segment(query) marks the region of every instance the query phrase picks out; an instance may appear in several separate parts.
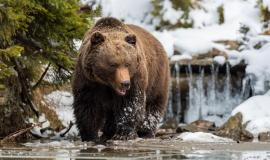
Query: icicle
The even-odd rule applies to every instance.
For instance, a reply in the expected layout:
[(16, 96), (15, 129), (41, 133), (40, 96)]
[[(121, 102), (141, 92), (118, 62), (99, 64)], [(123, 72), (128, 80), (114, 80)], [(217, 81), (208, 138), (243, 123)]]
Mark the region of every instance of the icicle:
[(205, 97), (204, 92), (205, 94), (204, 87), (204, 68), (202, 68), (200, 72), (200, 76), (198, 82), (198, 88), (199, 98), (198, 113), (198, 118), (201, 119), (203, 118), (202, 111), (203, 109), (207, 109), (202, 107), (204, 107), (204, 106), (206, 107), (205, 103)]
[(225, 87), (224, 92), (225, 90), (225, 101), (229, 101), (231, 97), (231, 80), (230, 67), (229, 63), (226, 63), (226, 78)]
[[(176, 95), (177, 115), (179, 115), (181, 110), (181, 93), (180, 88), (181, 90), (180, 83), (180, 66), (177, 62), (175, 65), (176, 77), (176, 90), (177, 88)], [(179, 120), (179, 118), (176, 119)]]
[(189, 91), (188, 95), (189, 93), (188, 100), (188, 105), (185, 118), (185, 122), (189, 123), (195, 118), (191, 117), (195, 114), (193, 114), (194, 110), (193, 111), (194, 106), (193, 101), (194, 96), (193, 91), (193, 80), (192, 69), (191, 64), (188, 64), (188, 73), (187, 71), (189, 79), (188, 83), (189, 89)]

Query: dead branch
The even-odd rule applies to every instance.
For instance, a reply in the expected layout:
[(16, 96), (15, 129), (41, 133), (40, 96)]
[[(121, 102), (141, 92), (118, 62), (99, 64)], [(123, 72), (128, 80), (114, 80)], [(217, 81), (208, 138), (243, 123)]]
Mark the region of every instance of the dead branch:
[(44, 77), (49, 69), (51, 65), (51, 63), (48, 63), (48, 64), (45, 70), (42, 74), (38, 81), (36, 83), (32, 88), (33, 89), (37, 88), (42, 81)]
[(2, 139), (0, 142), (0, 144), (11, 142), (14, 142), (17, 137), (29, 131), (35, 127), (38, 126), (40, 126), (46, 121), (42, 122), (32, 125), (29, 127), (22, 129), (19, 130), (15, 132), (10, 134)]
[(67, 129), (64, 133), (60, 134), (60, 137), (64, 137), (70, 130), (74, 124), (71, 120), (69, 126)]

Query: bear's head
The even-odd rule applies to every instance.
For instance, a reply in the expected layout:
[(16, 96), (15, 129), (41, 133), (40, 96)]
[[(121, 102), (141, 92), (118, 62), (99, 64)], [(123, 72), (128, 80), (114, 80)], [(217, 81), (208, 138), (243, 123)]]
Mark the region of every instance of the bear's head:
[(91, 33), (88, 39), (87, 46), (87, 51), (83, 55), (82, 61), (83, 65), (83, 71), (86, 77), (90, 79), (110, 87), (118, 94), (123, 96), (131, 88), (132, 82), (133, 77), (137, 70), (139, 63), (139, 58), (137, 42), (136, 36), (134, 34), (117, 30), (115, 31), (104, 32), (100, 31), (95, 31)]

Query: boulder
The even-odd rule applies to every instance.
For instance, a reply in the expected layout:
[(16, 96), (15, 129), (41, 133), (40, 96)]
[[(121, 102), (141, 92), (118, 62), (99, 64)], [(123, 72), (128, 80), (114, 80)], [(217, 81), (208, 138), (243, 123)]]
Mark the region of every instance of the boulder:
[(270, 132), (261, 132), (263, 133), (259, 133), (258, 137), (259, 141), (268, 142), (270, 142)]
[(219, 127), (215, 133), (217, 135), (223, 137), (227, 137), (232, 139), (236, 141), (250, 141), (253, 139), (253, 135), (245, 129), (245, 125), (242, 125), (242, 121), (243, 117), (241, 113), (240, 112), (236, 114), (228, 119), (227, 123), (226, 121), (220, 128)]

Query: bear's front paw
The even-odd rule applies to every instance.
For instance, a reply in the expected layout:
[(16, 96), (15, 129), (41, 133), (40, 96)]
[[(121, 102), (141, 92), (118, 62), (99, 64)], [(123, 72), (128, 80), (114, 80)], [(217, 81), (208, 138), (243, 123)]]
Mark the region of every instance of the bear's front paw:
[(153, 131), (138, 131), (138, 136), (141, 138), (155, 138), (155, 132)]
[(137, 133), (133, 132), (128, 132), (130, 133), (117, 133), (111, 138), (114, 140), (129, 140), (136, 139), (138, 137)]

